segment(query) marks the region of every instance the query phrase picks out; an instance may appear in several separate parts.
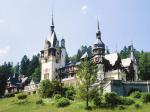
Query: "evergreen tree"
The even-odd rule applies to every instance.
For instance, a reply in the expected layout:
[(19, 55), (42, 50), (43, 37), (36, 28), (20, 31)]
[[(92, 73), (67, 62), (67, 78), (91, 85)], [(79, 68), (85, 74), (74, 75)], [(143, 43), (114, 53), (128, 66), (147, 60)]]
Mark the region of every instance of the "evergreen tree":
[(20, 70), (20, 74), (23, 75), (28, 76), (29, 75), (28, 72), (29, 65), (30, 61), (26, 55), (24, 55), (21, 61)]
[(67, 64), (69, 64), (69, 60), (70, 62), (69, 58), (68, 53), (66, 53), (65, 62)]
[(13, 67), (12, 63), (8, 62), (7, 64), (6, 62), (1, 66), (0, 67), (0, 97), (2, 97), (4, 95), (6, 87), (7, 81), (8, 78), (13, 74), (12, 69), (12, 65)]
[(79, 87), (79, 92), (81, 96), (81, 97), (86, 99), (86, 108), (90, 107), (89, 106), (90, 92), (90, 90), (91, 92), (93, 88), (91, 88), (91, 85), (94, 84), (97, 78), (97, 65), (95, 64), (90, 60), (86, 58), (86, 60), (85, 58), (82, 62), (81, 60), (81, 63), (78, 68), (77, 77), (77, 79)]
[(36, 68), (39, 68), (40, 65), (39, 58), (40, 55), (34, 55), (31, 60), (29, 64), (28, 70), (27, 73), (31, 80), (32, 77), (33, 72), (34, 73)]
[(33, 81), (38, 82), (40, 82), (41, 76), (41, 66), (39, 65), (40, 66), (36, 67), (32, 75), (32, 77)]

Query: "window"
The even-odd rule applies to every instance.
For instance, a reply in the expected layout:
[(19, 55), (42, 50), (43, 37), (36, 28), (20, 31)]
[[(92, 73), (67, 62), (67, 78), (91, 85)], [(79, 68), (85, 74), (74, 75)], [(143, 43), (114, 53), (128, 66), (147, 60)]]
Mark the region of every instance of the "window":
[(44, 74), (44, 80), (49, 79), (49, 74), (47, 73), (48, 74)]

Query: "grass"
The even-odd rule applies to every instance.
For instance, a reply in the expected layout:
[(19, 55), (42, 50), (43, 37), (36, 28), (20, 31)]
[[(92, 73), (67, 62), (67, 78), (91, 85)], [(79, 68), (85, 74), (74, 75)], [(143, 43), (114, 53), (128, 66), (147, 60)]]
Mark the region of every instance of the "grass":
[[(44, 99), (44, 104), (36, 104), (36, 101), (40, 98), (36, 95), (32, 95), (28, 96), (28, 102), (23, 104), (17, 104), (16, 101), (16, 97), (10, 98), (8, 98), (0, 99), (0, 112), (89, 112), (84, 109), (85, 105), (85, 102), (76, 100), (71, 102), (71, 105), (68, 106), (63, 108), (58, 108), (54, 105), (54, 101), (50, 99)], [(109, 108), (108, 109), (104, 108), (96, 109), (91, 110), (91, 112), (136, 112), (149, 112), (150, 108), (150, 104), (144, 104), (139, 100), (141, 99), (136, 99), (136, 103), (141, 105), (141, 108), (137, 109), (135, 108), (134, 104), (130, 106), (125, 106), (127, 107), (123, 110), (119, 110), (119, 108), (117, 107), (113, 109)]]

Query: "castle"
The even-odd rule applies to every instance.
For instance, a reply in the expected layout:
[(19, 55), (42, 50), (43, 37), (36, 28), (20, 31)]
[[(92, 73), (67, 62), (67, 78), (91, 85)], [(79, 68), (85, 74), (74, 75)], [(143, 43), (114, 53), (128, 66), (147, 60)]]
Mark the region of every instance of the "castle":
[[(81, 60), (88, 56), (90, 58), (98, 65), (97, 82), (95, 85), (97, 85), (101, 84), (105, 91), (108, 92), (113, 90), (109, 89), (112, 88), (112, 82), (118, 81), (120, 83), (131, 81), (134, 82), (138, 81), (138, 68), (136, 60), (134, 54), (133, 49), (133, 45), (131, 45), (131, 53), (129, 57), (125, 59), (121, 59), (118, 53), (114, 53), (106, 54), (105, 49), (105, 45), (102, 40), (101, 37), (101, 32), (99, 26), (99, 20), (97, 24), (98, 28), (98, 29), (96, 33), (96, 41), (92, 46), (92, 56), (90, 56), (86, 51), (85, 53), (81, 58)], [(64, 84), (71, 85), (76, 85), (76, 78), (75, 76), (78, 69), (77, 67), (80, 63), (81, 62), (71, 63), (67, 65), (65, 62), (66, 56), (65, 40), (61, 39), (60, 45), (54, 28), (55, 28), (54, 24), (53, 15), (52, 17), (51, 30), (48, 35), (47, 39), (45, 41), (44, 48), (41, 52), (41, 80), (49, 79), (50, 80), (58, 80), (60, 79)]]

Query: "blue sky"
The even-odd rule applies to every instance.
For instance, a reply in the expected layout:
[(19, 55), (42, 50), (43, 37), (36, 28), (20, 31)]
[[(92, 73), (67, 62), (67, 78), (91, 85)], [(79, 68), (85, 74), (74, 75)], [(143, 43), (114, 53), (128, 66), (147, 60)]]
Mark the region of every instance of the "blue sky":
[(117, 47), (118, 51), (122, 49), (124, 45), (130, 45), (132, 39), (135, 48), (139, 50), (149, 51), (150, 45), (149, 46), (150, 39), (149, 35), (150, 29), (150, 0), (0, 0), (0, 63), (3, 63), (5, 61), (11, 61), (15, 63), (21, 60), (22, 56), (25, 54), (31, 58), (32, 55), (37, 53), (44, 48), (44, 42), (50, 29), (51, 19), (51, 12), (52, 6), (54, 11), (54, 19), (55, 29), (58, 39), (65, 38), (66, 42), (66, 47), (70, 56), (76, 53), (78, 48), (82, 45), (91, 45), (95, 42), (96, 38), (95, 34), (97, 30), (97, 17), (99, 18), (100, 24), (100, 29), (102, 33), (102, 39), (104, 43), (108, 46), (111, 52), (115, 52)]

